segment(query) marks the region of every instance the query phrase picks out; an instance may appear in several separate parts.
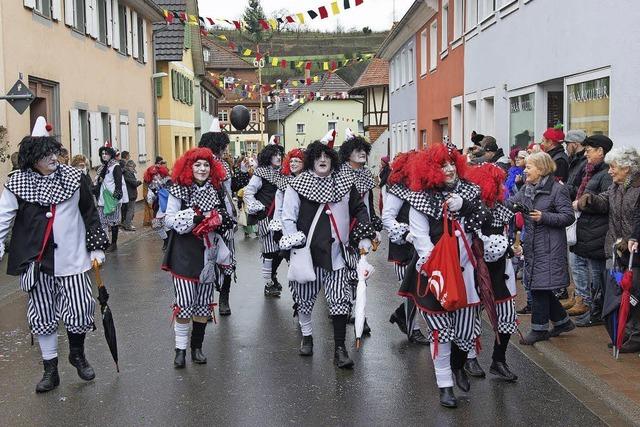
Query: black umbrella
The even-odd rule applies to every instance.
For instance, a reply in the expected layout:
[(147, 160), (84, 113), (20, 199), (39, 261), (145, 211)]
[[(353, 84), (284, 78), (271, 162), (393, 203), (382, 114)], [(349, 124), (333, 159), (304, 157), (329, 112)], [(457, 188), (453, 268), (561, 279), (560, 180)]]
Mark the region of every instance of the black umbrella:
[(116, 365), (117, 372), (119, 372), (118, 359), (118, 355), (116, 331), (111, 310), (107, 303), (109, 298), (109, 295), (100, 275), (100, 267), (98, 263), (94, 261), (93, 268), (95, 273), (98, 289), (98, 300), (100, 303), (100, 307), (105, 337), (109, 348)]

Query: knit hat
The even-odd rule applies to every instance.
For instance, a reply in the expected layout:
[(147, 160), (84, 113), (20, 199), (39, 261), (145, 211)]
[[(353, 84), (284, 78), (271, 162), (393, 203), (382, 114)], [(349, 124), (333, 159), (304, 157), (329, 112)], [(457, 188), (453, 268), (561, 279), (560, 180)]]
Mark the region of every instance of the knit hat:
[(563, 131), (562, 130), (563, 126), (562, 124), (558, 124), (552, 128), (548, 128), (543, 134), (543, 137), (556, 143), (560, 143), (565, 140), (565, 135)]
[(588, 146), (597, 148), (598, 147), (602, 147), (605, 155), (613, 148), (613, 143), (611, 139), (604, 135), (597, 134), (599, 135), (593, 135), (586, 138), (581, 144), (586, 147)]
[(499, 148), (498, 147), (497, 142), (495, 138), (491, 136), (485, 136), (482, 141), (482, 145), (484, 148), (485, 152), (497, 152)]
[(481, 145), (481, 141), (483, 140), (485, 136), (481, 134), (479, 134), (474, 131), (472, 131), (471, 137), (471, 141), (476, 145), (480, 146)]
[(587, 136), (585, 132), (582, 130), (571, 130), (569, 131), (568, 131), (564, 139), (565, 143), (575, 143), (582, 144), (584, 140), (585, 140)]

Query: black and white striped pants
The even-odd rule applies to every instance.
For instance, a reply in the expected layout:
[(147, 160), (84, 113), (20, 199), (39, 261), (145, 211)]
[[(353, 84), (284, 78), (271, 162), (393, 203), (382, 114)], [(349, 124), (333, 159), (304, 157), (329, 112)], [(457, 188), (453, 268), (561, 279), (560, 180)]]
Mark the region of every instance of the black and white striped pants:
[(496, 304), (496, 309), (498, 317), (498, 333), (513, 334), (517, 333), (518, 325), (517, 320), (518, 318), (515, 305), (515, 301), (513, 298)]
[(264, 218), (258, 222), (258, 234), (261, 244), (261, 249), (263, 254), (277, 253), (280, 249), (278, 243), (274, 240), (273, 233), (269, 228), (269, 224), (270, 220), (268, 218)]
[(216, 265), (217, 273), (217, 282), (220, 287), (224, 280), (224, 276), (232, 276), (234, 273), (236, 265), (235, 250), (234, 230), (230, 228), (222, 237), (223, 241), (229, 250), (231, 254), (231, 263), (229, 266), (221, 267), (220, 265)]
[(397, 276), (399, 282), (403, 282), (407, 268), (407, 264), (394, 263), (394, 269)]
[[(96, 303), (92, 295), (92, 285), (88, 276), (84, 273), (68, 276), (57, 277), (40, 272), (38, 283), (30, 290), (27, 306), (27, 316), (31, 331), (35, 335), (48, 335), (56, 332), (60, 319), (64, 323), (67, 330), (72, 333), (79, 334), (85, 333), (94, 329), (94, 316)], [(23, 276), (20, 280), (26, 280)]]
[(462, 351), (469, 351), (475, 343), (475, 339), (481, 332), (481, 326), (478, 306), (470, 306), (455, 311), (435, 314), (427, 313), (422, 313), (428, 328), (428, 339), (433, 343), (436, 339), (436, 335), (439, 343), (454, 342)]
[(190, 281), (173, 276), (173, 281), (175, 298), (174, 307), (177, 311), (176, 317), (185, 319), (189, 319), (193, 317), (207, 317), (211, 315), (214, 301), (214, 283), (201, 283)]
[(305, 314), (311, 314), (320, 289), (324, 286), (324, 292), (330, 315), (346, 315), (350, 313), (351, 303), (351, 288), (347, 268), (331, 271), (316, 266), (315, 271), (317, 279), (313, 282), (300, 283), (296, 282), (289, 282), (295, 302), (298, 304), (298, 312)]

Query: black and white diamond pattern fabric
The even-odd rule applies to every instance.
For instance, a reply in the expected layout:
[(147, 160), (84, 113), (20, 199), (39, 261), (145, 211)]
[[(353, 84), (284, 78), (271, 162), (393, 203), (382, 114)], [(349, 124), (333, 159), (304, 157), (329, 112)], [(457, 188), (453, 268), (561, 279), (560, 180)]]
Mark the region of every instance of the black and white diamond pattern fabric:
[(255, 175), (265, 180), (279, 188), (281, 188), (282, 184), (282, 179), (283, 175), (277, 170), (272, 167), (266, 166), (260, 166), (255, 169), (254, 174)]
[(394, 185), (388, 188), (387, 191), (388, 193), (392, 194), (400, 199), (404, 201), (407, 201), (412, 192), (405, 186), (401, 184), (394, 184)]
[(320, 203), (339, 202), (349, 192), (353, 183), (353, 174), (348, 174), (334, 171), (328, 177), (319, 177), (309, 171), (305, 171), (291, 181), (290, 185), (299, 195), (313, 202)]
[(367, 192), (375, 187), (375, 181), (372, 173), (369, 169), (365, 167), (358, 169), (354, 169), (344, 163), (341, 167), (341, 173), (349, 173), (353, 174), (354, 179), (354, 183), (358, 192), (361, 196), (365, 195)]
[(209, 181), (202, 186), (194, 184), (190, 187), (175, 185), (169, 187), (169, 193), (175, 197), (185, 202), (188, 207), (200, 209), (203, 212), (208, 212), (221, 205), (221, 201), (217, 191)]
[(224, 160), (214, 155), (214, 159), (220, 162), (223, 166), (225, 170), (225, 177), (220, 181), (225, 181), (232, 178), (232, 171), (227, 161)]
[(278, 182), (277, 186), (280, 191), (285, 192), (287, 187), (289, 186), (291, 182), (294, 178), (294, 176), (288, 175), (282, 175)]
[(13, 174), (4, 186), (16, 196), (28, 202), (42, 205), (59, 204), (72, 197), (75, 192), (80, 186), (81, 171), (72, 167), (65, 165), (60, 165), (56, 171), (52, 176), (44, 176), (32, 170), (23, 171), (21, 170)]
[(503, 205), (498, 202), (494, 207), (489, 210), (491, 215), (491, 228), (500, 228), (505, 226), (509, 224), (514, 216), (514, 213)]

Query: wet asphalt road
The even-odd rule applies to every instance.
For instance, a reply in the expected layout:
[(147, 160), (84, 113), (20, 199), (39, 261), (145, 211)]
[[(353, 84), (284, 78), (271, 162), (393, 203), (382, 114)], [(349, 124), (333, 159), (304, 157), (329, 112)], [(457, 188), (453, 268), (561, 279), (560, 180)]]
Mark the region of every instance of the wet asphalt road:
[[(496, 425), (595, 426), (603, 423), (547, 374), (510, 346), (507, 360), (520, 378), (516, 384), (504, 384), (492, 378), (472, 381), (471, 391), (465, 394), (456, 388), (460, 406), (456, 411), (440, 407), (428, 348), (412, 345), (388, 320), (390, 312), (399, 304), (393, 270), (386, 262), (385, 247), (368, 259), (377, 267), (368, 289), (368, 319), (373, 331), (360, 351), (355, 351), (352, 326), (347, 332), (349, 351), (356, 364), (353, 372), (334, 369), (332, 329), (322, 297), (314, 310), (314, 357), (304, 359), (297, 354), (300, 337), (291, 309), (292, 300), (286, 287), (280, 300), (263, 297), (258, 240), (238, 237), (238, 282), (232, 289), (231, 303), (233, 315), (208, 326), (203, 349), (209, 360), (207, 365), (197, 366), (188, 362), (185, 371), (172, 369), (174, 343), (169, 306), (173, 300), (169, 275), (159, 270), (161, 249), (154, 234), (143, 235), (120, 247), (117, 255), (109, 255), (103, 276), (111, 293), (110, 302), (116, 321), (120, 351), (120, 374), (116, 373), (102, 334), (102, 326), (87, 338), (87, 356), (97, 372), (95, 381), (84, 383), (67, 362), (68, 348), (62, 327), (60, 341), (61, 387), (45, 395), (35, 395), (34, 388), (42, 372), (37, 344), (31, 348), (25, 317), (25, 296), (16, 292), (0, 300), (0, 425), (99, 425), (122, 426), (147, 425), (231, 425), (235, 426), (330, 425), (366, 425), (483, 426)], [(487, 332), (480, 360), (487, 372), (490, 362), (491, 334)], [(286, 282), (286, 266), (280, 266), (280, 281)]]

